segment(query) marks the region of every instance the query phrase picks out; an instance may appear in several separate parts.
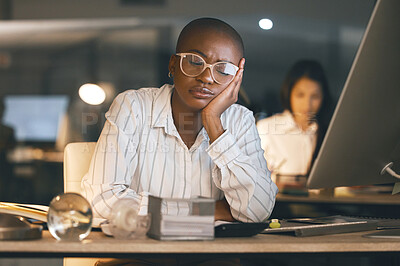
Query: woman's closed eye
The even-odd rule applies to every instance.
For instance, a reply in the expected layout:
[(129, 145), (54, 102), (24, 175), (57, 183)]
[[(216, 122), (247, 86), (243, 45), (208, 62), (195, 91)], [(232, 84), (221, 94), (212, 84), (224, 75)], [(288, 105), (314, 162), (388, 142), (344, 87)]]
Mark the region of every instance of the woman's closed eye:
[(217, 69), (218, 74), (226, 76), (230, 75), (231, 74), (218, 70)]
[(191, 59), (188, 60), (191, 65), (200, 66), (202, 66), (204, 63), (202, 61), (198, 60), (189, 60)]
[(226, 76), (231, 75), (235, 75), (235, 69), (231, 66), (225, 63), (222, 63), (215, 65), (215, 67), (214, 67), (218, 74), (220, 74)]

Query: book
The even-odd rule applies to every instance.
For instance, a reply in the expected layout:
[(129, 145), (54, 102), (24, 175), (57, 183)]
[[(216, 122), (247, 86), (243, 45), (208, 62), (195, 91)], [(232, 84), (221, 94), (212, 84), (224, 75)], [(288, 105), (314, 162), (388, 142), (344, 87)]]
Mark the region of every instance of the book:
[(20, 216), (37, 220), (43, 222), (47, 222), (47, 218), (48, 206), (31, 204), (12, 203), (8, 202), (0, 202), (0, 213), (5, 213)]

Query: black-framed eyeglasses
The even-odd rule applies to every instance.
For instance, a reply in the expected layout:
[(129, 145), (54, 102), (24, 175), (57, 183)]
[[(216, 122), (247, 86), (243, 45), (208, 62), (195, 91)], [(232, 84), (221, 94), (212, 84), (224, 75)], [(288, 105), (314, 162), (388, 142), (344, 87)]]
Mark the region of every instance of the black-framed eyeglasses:
[(204, 59), (200, 56), (196, 54), (190, 53), (177, 53), (176, 55), (180, 57), (180, 69), (186, 76), (191, 77), (195, 77), (201, 74), (206, 68), (210, 68), (211, 74), (214, 81), (219, 84), (226, 84), (231, 82), (234, 78), (239, 68), (235, 65), (229, 62), (217, 62), (213, 64), (207, 64)]

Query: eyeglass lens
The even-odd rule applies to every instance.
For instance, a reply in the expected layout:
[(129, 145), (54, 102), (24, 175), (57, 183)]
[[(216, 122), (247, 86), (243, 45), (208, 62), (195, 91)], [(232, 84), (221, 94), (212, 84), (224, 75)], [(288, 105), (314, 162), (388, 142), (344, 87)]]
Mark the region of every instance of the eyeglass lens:
[[(181, 56), (182, 64), (182, 70), (186, 75), (194, 77), (200, 75), (206, 68), (204, 59), (202, 57), (192, 54)], [(223, 84), (231, 82), (236, 74), (237, 70), (234, 65), (228, 62), (220, 62), (213, 64), (212, 70), (212, 74), (214, 79), (217, 83)]]

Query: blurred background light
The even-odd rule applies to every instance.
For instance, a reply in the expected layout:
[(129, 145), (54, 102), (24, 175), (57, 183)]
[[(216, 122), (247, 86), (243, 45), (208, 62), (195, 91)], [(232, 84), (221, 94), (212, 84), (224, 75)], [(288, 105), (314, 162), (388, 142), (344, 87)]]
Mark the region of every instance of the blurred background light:
[(86, 83), (79, 88), (79, 95), (82, 100), (87, 103), (91, 105), (97, 105), (101, 104), (105, 101), (106, 95), (104, 90), (99, 86), (95, 84), (87, 83)]
[(264, 30), (268, 30), (272, 29), (273, 25), (273, 23), (270, 19), (264, 18), (265, 19), (261, 19), (259, 22), (259, 24), (260, 28)]

